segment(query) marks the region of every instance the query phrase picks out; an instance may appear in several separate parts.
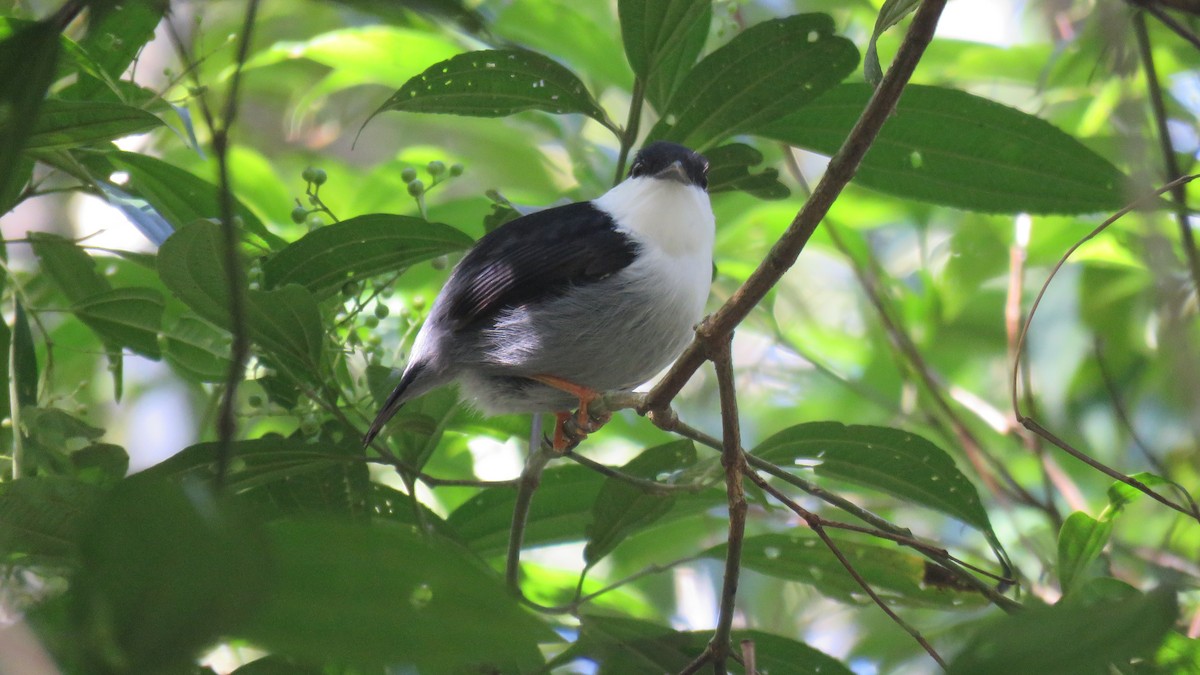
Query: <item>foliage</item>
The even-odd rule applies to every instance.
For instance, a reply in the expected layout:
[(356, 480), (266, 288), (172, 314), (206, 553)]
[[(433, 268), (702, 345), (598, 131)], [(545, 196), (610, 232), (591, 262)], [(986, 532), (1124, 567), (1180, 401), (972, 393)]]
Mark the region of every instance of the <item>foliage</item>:
[[(48, 15), (11, 2), (0, 17), (0, 213), (5, 213), (0, 282), (0, 565), (3, 609), (33, 631), (24, 649), (44, 649), (66, 673), (187, 673), (217, 670), (253, 673), (674, 672), (700, 664), (742, 672), (928, 672), (938, 658), (949, 672), (1186, 672), (1198, 669), (1200, 514), (1190, 496), (1200, 482), (1200, 382), (1197, 255), (1188, 220), (1193, 187), (1147, 196), (1194, 164), (1199, 86), (1193, 17), (1149, 3), (1024, 7), (1034, 40), (1009, 48), (936, 37), (859, 166), (792, 268), (740, 324), (733, 346), (737, 410), (705, 373), (649, 420), (626, 409), (565, 458), (526, 448), (528, 418), (479, 418), (447, 388), (408, 404), (368, 449), (359, 443), (451, 263), (483, 233), (539, 204), (595, 197), (624, 174), (631, 152), (648, 139), (675, 139), (706, 153), (718, 227), (713, 310), (735, 295), (768, 254), (810, 195), (808, 181), (829, 178), (872, 99), (888, 87), (889, 58), (934, 2), (837, 3), (670, 0), (471, 2), (201, 3), (70, 1)], [(161, 413), (188, 440), (144, 458), (147, 417), (134, 412), (167, 388), (186, 389), (186, 406)], [(126, 246), (96, 245), (93, 225), (63, 215), (81, 196), (121, 214)], [(749, 515), (742, 532), (729, 479), (744, 486)], [(742, 454), (713, 436), (740, 421)], [(1096, 227), (1136, 198), (1140, 211)], [(1087, 237), (1060, 272), (1054, 264)]]

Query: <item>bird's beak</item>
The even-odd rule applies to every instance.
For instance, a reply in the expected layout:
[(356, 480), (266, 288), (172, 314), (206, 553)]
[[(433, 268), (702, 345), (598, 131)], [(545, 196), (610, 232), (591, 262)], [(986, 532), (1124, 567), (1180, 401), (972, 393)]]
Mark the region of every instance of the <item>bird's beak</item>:
[(676, 181), (685, 185), (691, 184), (691, 180), (683, 166), (681, 161), (677, 160), (662, 170), (655, 174), (655, 178), (662, 179), (667, 179)]

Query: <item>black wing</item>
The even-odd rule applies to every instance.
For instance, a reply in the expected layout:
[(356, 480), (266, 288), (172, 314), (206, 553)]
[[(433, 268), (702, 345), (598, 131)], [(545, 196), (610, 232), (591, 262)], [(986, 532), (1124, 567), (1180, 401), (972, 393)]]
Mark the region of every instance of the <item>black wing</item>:
[(590, 202), (581, 202), (536, 212), (508, 222), (480, 239), (459, 264), (447, 285), (448, 316), (456, 330), (490, 318), (503, 309), (558, 295), (571, 286), (582, 285), (602, 279), (629, 265), (636, 255), (637, 243), (618, 230), (610, 217)]

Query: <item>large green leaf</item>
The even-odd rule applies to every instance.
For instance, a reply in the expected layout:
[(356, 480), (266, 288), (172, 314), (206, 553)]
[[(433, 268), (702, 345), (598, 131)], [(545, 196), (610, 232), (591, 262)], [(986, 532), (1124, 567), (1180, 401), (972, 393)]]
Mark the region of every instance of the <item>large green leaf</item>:
[(958, 470), (950, 456), (927, 440), (909, 432), (883, 427), (854, 425), (848, 426), (835, 422), (813, 422), (790, 427), (769, 438), (753, 451), (755, 455), (781, 465), (799, 465), (812, 468), (817, 474), (880, 490), (912, 503), (925, 506), (949, 515), (986, 533), (992, 532), (990, 521), (973, 484)]
[(611, 129), (615, 127), (578, 77), (562, 65), (538, 53), (519, 49), (471, 51), (435, 64), (407, 82), (371, 116), (390, 110), (489, 117), (500, 117), (527, 110), (540, 110), (556, 114), (581, 113), (593, 118)]
[(8, 195), (13, 187), (9, 185), (19, 177), (29, 178), (20, 168), (24, 161), (21, 156), (26, 140), (37, 124), (47, 89), (53, 81), (61, 50), (59, 31), (47, 22), (22, 25), (0, 42), (0, 195)]
[(270, 526), (270, 538), (277, 558), (268, 601), (242, 636), (272, 651), (315, 663), (339, 662), (366, 665), (413, 666), (424, 672), (490, 672), (494, 669), (533, 671), (543, 662), (537, 643), (557, 640), (555, 633), (533, 615), (526, 613), (506, 591), (500, 579), (465, 550), (442, 539), (406, 526), (381, 523), (368, 527), (329, 522), (281, 522)]
[(28, 150), (49, 150), (70, 148), (115, 140), (130, 135), (149, 131), (164, 124), (158, 117), (138, 108), (119, 103), (92, 101), (71, 101), (50, 99), (44, 102), (36, 123), (24, 146)]
[[(129, 173), (128, 187), (147, 202), (177, 230), (198, 220), (219, 218), (219, 190), (216, 186), (182, 169), (151, 156), (128, 152), (118, 152), (109, 155), (114, 164)], [(286, 244), (284, 240), (268, 231), (258, 218), (234, 196), (234, 214), (241, 219), (244, 229), (257, 236), (273, 248), (279, 248)]]
[(165, 358), (182, 376), (197, 382), (222, 382), (228, 377), (230, 342), (228, 334), (191, 315), (185, 315), (170, 322), (163, 330), (165, 341)]
[(109, 348), (126, 348), (155, 359), (161, 358), (158, 335), (162, 327), (162, 317), (165, 305), (162, 294), (158, 290), (149, 288), (120, 288), (94, 294), (76, 302), (71, 308), (76, 316), (96, 332)]
[[(228, 281), (224, 272), (221, 229), (219, 225), (206, 221), (198, 221), (173, 233), (161, 247), (158, 256), (158, 270), (164, 284), (182, 301), (202, 317), (223, 328), (230, 329)], [(284, 360), (284, 364), (299, 371), (292, 374), (308, 377), (316, 377), (321, 358), (324, 334), (316, 301), (306, 289), (295, 284), (269, 291), (246, 290), (245, 318), (251, 337), (272, 356)]]
[[(861, 185), (893, 195), (967, 209), (1003, 213), (1087, 213), (1118, 209), (1128, 200), (1125, 177), (1112, 164), (1051, 124), (1019, 110), (964, 92), (943, 87), (909, 85), (859, 168), (855, 180)], [(754, 131), (761, 135), (830, 156), (839, 149), (871, 97), (872, 89), (866, 84), (844, 84), (799, 110)]]
[[(598, 473), (574, 464), (549, 468), (543, 473), (527, 519), (524, 542), (525, 547), (584, 540), (584, 529), (592, 519), (592, 508), (604, 479)], [(503, 554), (507, 549), (516, 497), (516, 490), (494, 488), (483, 491), (452, 512), (446, 521), (470, 548), (485, 557)]]
[(39, 262), (41, 271), (50, 278), (61, 293), (70, 301), (74, 303), (84, 300), (95, 294), (111, 291), (110, 283), (95, 270), (96, 262), (91, 256), (74, 242), (58, 235), (33, 231), (29, 235), (31, 247)]
[(646, 97), (658, 111), (667, 109), (670, 99), (701, 53), (708, 35), (712, 18), (712, 0), (618, 0), (618, 11), (626, 56), (633, 71), (643, 83)]
[(272, 288), (288, 284), (301, 284), (320, 299), (326, 297), (342, 287), (346, 281), (364, 278), (391, 271), (399, 271), (419, 262), (469, 247), (473, 239), (450, 226), (401, 215), (374, 214), (361, 216), (316, 229), (272, 256), (262, 265), (267, 286)]
[[(868, 601), (864, 591), (819, 537), (809, 532), (793, 534), (767, 534), (748, 537), (743, 542), (742, 566), (760, 573), (810, 585), (826, 596), (846, 602)], [(835, 539), (839, 549), (878, 595), (890, 604), (947, 608), (975, 608), (986, 602), (982, 595), (937, 584), (926, 584), (926, 577), (930, 564), (921, 556), (889, 546), (880, 546), (839, 539)], [(705, 557), (725, 560), (727, 544), (720, 544), (702, 552)]]
[(1160, 589), (1149, 593), (1089, 604), (1064, 603), (1053, 607), (1033, 609), (1010, 615), (982, 627), (950, 665), (947, 672), (951, 675), (1007, 675), (1013, 673), (1054, 673), (1058, 675), (1097, 675), (1114, 672), (1111, 663), (1124, 672), (1131, 658), (1152, 656), (1174, 624), (1178, 612), (1174, 590)]
[(692, 69), (680, 85), (660, 121), (650, 133), (650, 138), (672, 139), (701, 151), (734, 134), (753, 133), (801, 108), (848, 76), (858, 63), (858, 52), (851, 41), (833, 34), (834, 22), (828, 15), (803, 14), (763, 22), (749, 28), (736, 36), (726, 45), (710, 54)]
[[(596, 675), (655, 675), (665, 672), (679, 672), (704, 651), (712, 637), (711, 631), (679, 632), (667, 626), (630, 618), (593, 615), (585, 615), (581, 618), (580, 637), (567, 651), (555, 658), (550, 665), (561, 666), (582, 658), (600, 667)], [(835, 659), (801, 642), (756, 630), (735, 630), (730, 637), (735, 646), (747, 640), (754, 642), (758, 672), (776, 675), (849, 675), (851, 671)], [(744, 672), (740, 664), (731, 662), (727, 665), (734, 674)]]
[(13, 380), (12, 386), (17, 405), (22, 408), (37, 406), (39, 370), (36, 351), (26, 311), (23, 304), (18, 299), (14, 304), (14, 314), (11, 343), (12, 359), (11, 367)]
[[(618, 544), (631, 534), (651, 524), (670, 511), (676, 501), (672, 494), (652, 492), (615, 477), (607, 477), (592, 507), (592, 521), (587, 528), (588, 542), (584, 551), (584, 558), (589, 567), (614, 550)], [(696, 463), (696, 451), (691, 441), (685, 439), (650, 448), (621, 467), (622, 472), (636, 477), (653, 480), (662, 474), (669, 474)]]
[(89, 512), (102, 493), (99, 487), (73, 478), (50, 476), (41, 476), (0, 483), (0, 558), (5, 564), (28, 565), (69, 565), (77, 562), (80, 527), (85, 514)]
[(198, 483), (175, 484), (143, 477), (124, 480), (92, 513), (84, 526), (80, 547), (82, 567), (72, 585), (73, 615), (76, 621), (75, 634), (101, 672), (170, 672), (192, 661), (197, 652), (221, 636), (233, 634), (254, 613), (274, 578), (262, 532)]

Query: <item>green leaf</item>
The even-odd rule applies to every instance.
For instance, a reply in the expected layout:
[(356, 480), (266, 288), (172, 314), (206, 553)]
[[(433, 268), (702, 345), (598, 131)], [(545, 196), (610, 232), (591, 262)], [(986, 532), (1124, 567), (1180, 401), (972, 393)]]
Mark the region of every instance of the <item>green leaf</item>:
[[(168, 4), (165, 0), (139, 0), (134, 2), (108, 3), (106, 10), (91, 18), (88, 31), (79, 45), (111, 81), (119, 80), (138, 53), (154, 36), (154, 32)], [(96, 78), (89, 78), (80, 82), (79, 98), (90, 98), (89, 94), (103, 88), (103, 82)]]
[(16, 299), (12, 332), (12, 376), (15, 380), (13, 384), (17, 405), (22, 409), (36, 406), (38, 397), (38, 365), (35, 347), (26, 312), (22, 303)]
[(1059, 533), (1058, 544), (1058, 571), (1060, 586), (1064, 595), (1070, 595), (1086, 577), (1086, 572), (1099, 556), (1109, 539), (1113, 526), (1112, 519), (1097, 520), (1082, 512), (1074, 512), (1065, 521)]
[(709, 33), (712, 17), (712, 0), (618, 0), (618, 11), (626, 56), (633, 71), (644, 84), (646, 97), (657, 110), (666, 110), (672, 96), (696, 61), (703, 48)]
[[(711, 631), (679, 632), (666, 626), (632, 618), (585, 615), (581, 617), (580, 637), (569, 649), (551, 662), (551, 666), (562, 666), (578, 659), (585, 659), (599, 666), (598, 675), (634, 675), (681, 671), (694, 659), (704, 652), (712, 636)], [(758, 672), (776, 675), (849, 675), (851, 671), (835, 659), (805, 644), (783, 637), (755, 630), (735, 630), (730, 639), (736, 645), (747, 640), (753, 641), (756, 649)], [(739, 663), (731, 662), (727, 665), (734, 674), (744, 672)]]
[[(107, 155), (115, 164), (129, 173), (128, 187), (147, 202), (177, 230), (202, 219), (218, 219), (220, 215), (218, 187), (184, 170), (156, 158), (131, 152), (118, 152)], [(286, 242), (266, 229), (262, 222), (234, 196), (234, 214), (241, 219), (244, 229), (260, 238), (272, 248), (281, 248)]]
[(928, 507), (955, 518), (986, 533), (992, 532), (990, 521), (974, 486), (956, 467), (950, 456), (927, 440), (909, 432), (883, 427), (853, 425), (848, 426), (835, 422), (813, 422), (790, 427), (767, 439), (753, 452), (760, 457), (785, 466), (789, 464), (811, 467), (817, 474), (880, 490), (903, 500)]
[(589, 116), (613, 131), (617, 129), (577, 76), (560, 64), (538, 53), (519, 49), (471, 51), (435, 64), (407, 82), (367, 119), (388, 110), (490, 117), (501, 117), (527, 110), (539, 110), (556, 114), (579, 113)]
[(298, 665), (285, 658), (277, 656), (267, 656), (251, 662), (232, 671), (231, 675), (327, 675), (328, 671), (320, 667)]
[(1054, 607), (1031, 609), (1007, 616), (980, 629), (950, 665), (947, 672), (951, 675), (1007, 675), (1013, 673), (1054, 673), (1058, 675), (1089, 675), (1113, 672), (1112, 664), (1123, 670), (1131, 658), (1152, 656), (1170, 630), (1178, 614), (1174, 590), (1159, 589), (1138, 597), (1088, 605), (1062, 604)]
[[(206, 221), (198, 221), (173, 233), (160, 248), (158, 259), (159, 275), (172, 293), (202, 317), (227, 330), (230, 326), (228, 282), (224, 273), (221, 229), (219, 225)], [(316, 302), (310, 293), (300, 286), (290, 285), (271, 291), (247, 290), (245, 313), (249, 333), (256, 343), (272, 355), (285, 360), (284, 365), (294, 370), (297, 376), (316, 377), (321, 358), (324, 335)]]
[(853, 71), (858, 62), (858, 52), (851, 41), (833, 34), (833, 20), (827, 15), (803, 14), (763, 22), (747, 29), (733, 38), (728, 44), (708, 55), (688, 73), (659, 122), (650, 133), (649, 138), (672, 140), (701, 151), (730, 136), (741, 133), (753, 133), (801, 108), (840, 82)]
[[(1109, 505), (1101, 516), (1101, 520), (1110, 520), (1128, 505), (1134, 501), (1145, 496), (1142, 491), (1121, 481), (1114, 481), (1107, 490)], [(1129, 476), (1149, 487), (1165, 485), (1172, 485), (1172, 482), (1160, 476), (1147, 472), (1140, 472)]]
[(72, 585), (76, 633), (93, 659), (107, 671), (142, 672), (168, 672), (193, 661), (197, 652), (223, 635), (234, 634), (255, 611), (274, 578), (262, 532), (197, 483), (173, 484), (137, 476), (122, 482), (94, 511), (84, 526), (81, 547), (82, 568)]
[(158, 340), (165, 305), (161, 292), (150, 288), (121, 288), (93, 294), (75, 303), (71, 310), (101, 337), (105, 344), (114, 349), (127, 348), (154, 359), (161, 358)]
[(0, 559), (4, 564), (65, 566), (77, 563), (80, 524), (102, 493), (101, 488), (74, 478), (51, 476), (41, 476), (0, 483)]
[(53, 82), (61, 50), (59, 32), (48, 21), (21, 26), (0, 42), (0, 195), (9, 195), (14, 179), (25, 174), (19, 168), (24, 161), (21, 156), (26, 140), (37, 124), (47, 89)]
[[(871, 602), (863, 590), (818, 536), (808, 532), (793, 534), (769, 534), (747, 537), (743, 543), (742, 565), (746, 568), (771, 576), (811, 585), (824, 595), (845, 602)], [(861, 543), (834, 538), (838, 547), (859, 573), (885, 602), (911, 606), (949, 608), (976, 608), (987, 601), (976, 592), (959, 590), (946, 585), (926, 583), (927, 573), (941, 570), (918, 555), (894, 548)], [(704, 551), (702, 556), (725, 560), (727, 545), (723, 543)]]
[[(965, 209), (999, 213), (1089, 213), (1120, 208), (1127, 200), (1125, 177), (1112, 164), (1049, 123), (1021, 111), (967, 93), (943, 87), (909, 85), (856, 173), (856, 183), (888, 194)], [(869, 84), (844, 84), (799, 110), (756, 130), (760, 135), (827, 155), (835, 154), (847, 136), (873, 93)]]
[[(583, 540), (585, 528), (592, 520), (592, 507), (604, 481), (598, 473), (574, 464), (548, 468), (543, 474), (527, 520), (524, 542), (527, 547)], [(470, 548), (483, 557), (501, 555), (507, 550), (508, 540), (517, 493), (514, 489), (493, 488), (480, 492), (451, 513), (447, 521), (450, 526)]]
[(340, 523), (294, 522), (275, 523), (269, 529), (276, 560), (269, 599), (242, 636), (269, 650), (318, 665), (332, 660), (367, 666), (387, 664), (437, 672), (489, 672), (503, 668), (533, 671), (543, 662), (537, 643), (557, 640), (553, 631), (519, 606), (496, 576), (465, 550), (435, 536), (423, 534), (410, 527), (382, 523), (367, 527)]
[(72, 148), (115, 140), (127, 136), (148, 131), (163, 125), (158, 117), (138, 108), (115, 102), (85, 101), (70, 101), (50, 99), (44, 102), (36, 124), (26, 143), (26, 150), (51, 150)]
[(744, 191), (762, 199), (784, 199), (790, 196), (790, 191), (779, 179), (779, 172), (773, 168), (767, 168), (757, 174), (750, 174), (750, 167), (763, 163), (763, 155), (756, 148), (742, 143), (731, 143), (707, 150), (705, 155), (710, 164), (708, 177), (709, 181), (708, 190), (710, 194), (737, 190)]
[[(589, 568), (615, 549), (627, 536), (654, 522), (671, 510), (676, 500), (672, 494), (651, 492), (615, 477), (607, 477), (593, 505), (591, 523), (587, 528), (588, 542), (584, 550), (584, 558)], [(620, 468), (621, 472), (637, 477), (653, 480), (694, 464), (697, 458), (694, 444), (687, 439), (649, 448)]]
[(272, 288), (288, 284), (299, 284), (311, 291), (319, 300), (327, 297), (342, 287), (346, 281), (366, 278), (387, 272), (400, 271), (419, 262), (469, 247), (473, 243), (471, 238), (453, 227), (407, 216), (379, 214), (361, 216), (316, 229), (273, 255), (262, 265), (267, 286)]
[(110, 283), (95, 271), (96, 262), (91, 256), (74, 242), (55, 234), (36, 232), (31, 232), (29, 236), (31, 247), (39, 262), (41, 271), (48, 275), (60, 292), (71, 302), (76, 303), (88, 298), (95, 294), (111, 291)]
[(228, 334), (193, 316), (185, 315), (168, 323), (164, 330), (166, 360), (183, 376), (195, 382), (222, 382), (228, 377), (230, 342)]
[(886, 0), (880, 9), (864, 58), (864, 75), (867, 82), (873, 86), (878, 86), (883, 77), (883, 73), (877, 51), (877, 41), (881, 34), (893, 26), (914, 10), (919, 3), (918, 0)]

